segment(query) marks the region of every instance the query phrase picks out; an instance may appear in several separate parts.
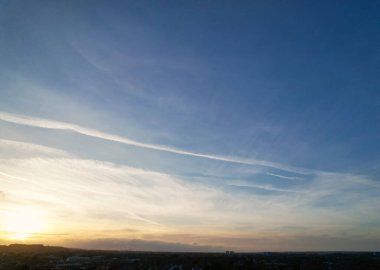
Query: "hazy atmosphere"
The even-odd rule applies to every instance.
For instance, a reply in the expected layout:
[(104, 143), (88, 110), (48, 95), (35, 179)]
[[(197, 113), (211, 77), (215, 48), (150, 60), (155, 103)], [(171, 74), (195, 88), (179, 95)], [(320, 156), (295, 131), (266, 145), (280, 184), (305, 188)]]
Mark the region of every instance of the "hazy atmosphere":
[(93, 249), (120, 249), (158, 251), (353, 251), (380, 251), (380, 1), (65, 1), (0, 1), (0, 244), (36, 243)]

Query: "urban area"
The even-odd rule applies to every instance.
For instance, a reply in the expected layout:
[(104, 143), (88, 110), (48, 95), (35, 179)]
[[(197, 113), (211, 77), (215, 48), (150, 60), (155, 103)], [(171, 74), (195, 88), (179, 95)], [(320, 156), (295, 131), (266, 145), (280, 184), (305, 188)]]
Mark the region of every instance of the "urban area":
[(371, 270), (380, 270), (380, 253), (376, 252), (293, 252), (281, 253), (273, 252), (251, 253), (236, 253), (230, 250), (223, 253), (184, 253), (117, 251), (103, 251), (72, 249), (39, 245), (28, 245), (15, 244), (7, 246), (0, 246), (0, 270), (62, 270), (66, 269), (75, 270), (120, 270), (135, 269), (158, 270), (173, 270), (242, 269), (295, 270), (318, 269), (330, 270), (351, 269), (360, 270), (364, 269)]

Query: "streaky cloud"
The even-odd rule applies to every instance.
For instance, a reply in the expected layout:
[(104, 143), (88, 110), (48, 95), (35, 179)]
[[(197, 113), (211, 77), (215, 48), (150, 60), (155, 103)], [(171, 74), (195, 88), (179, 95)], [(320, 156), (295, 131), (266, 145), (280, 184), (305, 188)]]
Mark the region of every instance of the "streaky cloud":
[(45, 146), (37, 144), (30, 143), (18, 141), (5, 139), (0, 139), (0, 159), (4, 156), (9, 157), (9, 156), (11, 152), (13, 156), (14, 155), (18, 152), (26, 153), (38, 155), (51, 156), (69, 157), (72, 156), (68, 152), (63, 150)]
[(253, 188), (260, 189), (268, 191), (280, 192), (297, 193), (306, 193), (305, 191), (288, 189), (278, 188), (271, 185), (262, 185), (251, 183), (250, 183), (243, 181), (233, 181), (228, 183), (229, 186), (241, 187), (248, 188)]
[(225, 248), (219, 246), (205, 245), (200, 244), (178, 243), (154, 240), (134, 239), (110, 238), (101, 238), (103, 239), (79, 240), (73, 240), (69, 241), (68, 245), (80, 248), (93, 249), (94, 247), (106, 250), (120, 250), (143, 251), (157, 251), (176, 252), (180, 251), (185, 252), (222, 252)]
[(257, 159), (236, 157), (232, 156), (224, 156), (209, 154), (204, 154), (180, 149), (168, 146), (156, 144), (149, 144), (130, 139), (126, 137), (108, 133), (70, 123), (51, 120), (4, 112), (0, 112), (0, 120), (20, 125), (59, 130), (66, 130), (78, 133), (84, 135), (121, 143), (128, 145), (154, 150), (172, 153), (182, 155), (202, 158), (233, 163), (261, 166), (279, 169), (285, 171), (293, 172), (301, 174), (311, 174), (317, 172), (313, 170), (285, 165), (280, 163)]
[(272, 176), (285, 179), (294, 180), (302, 180), (302, 178), (301, 177), (293, 176), (286, 176), (278, 174), (270, 173), (271, 172), (266, 172), (266, 174)]

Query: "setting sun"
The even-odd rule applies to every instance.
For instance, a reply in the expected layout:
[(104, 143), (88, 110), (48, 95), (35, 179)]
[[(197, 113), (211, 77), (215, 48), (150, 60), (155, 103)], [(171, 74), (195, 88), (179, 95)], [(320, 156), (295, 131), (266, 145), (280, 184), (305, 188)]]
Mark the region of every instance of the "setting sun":
[(28, 207), (21, 207), (8, 212), (4, 213), (3, 220), (3, 225), (5, 233), (9, 239), (18, 240), (25, 240), (37, 233), (41, 233), (45, 228), (45, 220), (43, 212), (37, 209), (32, 208)]

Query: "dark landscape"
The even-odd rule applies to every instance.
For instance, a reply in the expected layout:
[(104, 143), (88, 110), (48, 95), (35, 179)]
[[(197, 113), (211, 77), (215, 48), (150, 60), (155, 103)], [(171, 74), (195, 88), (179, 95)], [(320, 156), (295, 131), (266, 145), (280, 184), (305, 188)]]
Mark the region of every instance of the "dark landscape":
[(8, 246), (0, 246), (0, 269), (13, 270), (41, 270), (45, 269), (102, 270), (152, 269), (159, 270), (163, 269), (174, 270), (229, 269), (282, 269), (286, 270), (319, 269), (331, 270), (350, 269), (380, 269), (380, 252), (374, 252), (271, 252), (249, 253), (236, 253), (230, 250), (223, 253), (191, 253), (116, 251), (86, 250), (49, 246), (13, 244)]

